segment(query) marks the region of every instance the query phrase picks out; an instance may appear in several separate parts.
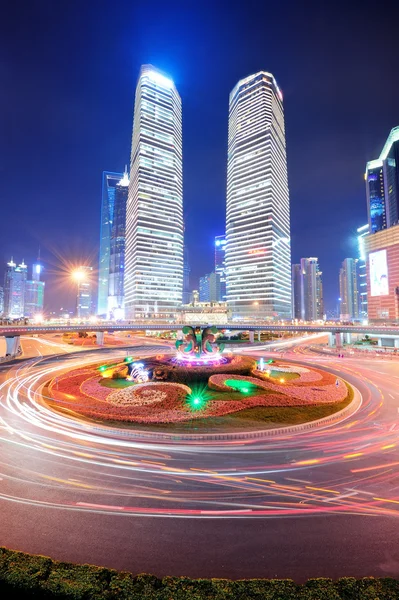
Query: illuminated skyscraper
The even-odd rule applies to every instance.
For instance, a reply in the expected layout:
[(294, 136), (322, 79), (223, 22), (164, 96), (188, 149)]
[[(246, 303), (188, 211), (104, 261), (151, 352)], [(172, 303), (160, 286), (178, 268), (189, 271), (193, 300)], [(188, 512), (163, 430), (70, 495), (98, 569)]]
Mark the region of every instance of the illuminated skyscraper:
[(128, 193), (129, 177), (126, 171), (115, 187), (110, 242), (109, 271), (108, 280), (108, 299), (107, 316), (112, 319), (122, 319), (124, 316), (124, 284), (125, 262), (125, 243), (126, 209)]
[(225, 259), (226, 249), (226, 235), (215, 236), (215, 273), (219, 274), (220, 280), (220, 297), (216, 300), (221, 301), (226, 301), (226, 263)]
[(92, 273), (93, 269), (91, 266), (83, 265), (76, 270), (74, 275), (77, 283), (76, 315), (79, 318), (88, 318), (92, 313)]
[(359, 284), (359, 317), (363, 319), (367, 319), (368, 313), (367, 278), (365, 244), (364, 238), (369, 234), (369, 225), (367, 224), (357, 229), (358, 237), (358, 242), (359, 258), (358, 262)]
[(359, 280), (358, 259), (346, 258), (342, 263), (339, 274), (339, 285), (341, 302), (340, 309), (341, 314), (339, 315), (342, 320), (351, 320), (359, 318)]
[(173, 82), (154, 67), (145, 64), (141, 70), (136, 89), (126, 228), (125, 312), (127, 318), (142, 318), (155, 316), (167, 318), (173, 316), (182, 302), (183, 282), (183, 206), (182, 183), (182, 121), (181, 100)]
[(367, 162), (365, 178), (366, 182), (367, 203), (370, 233), (374, 233), (381, 230), (391, 227), (399, 222), (399, 127), (395, 127), (391, 131), (378, 159)]
[(27, 276), (27, 265), (23, 262), (17, 266), (12, 259), (7, 265), (4, 282), (4, 315), (12, 319), (24, 317), (25, 288)]
[(183, 279), (183, 298), (182, 300), (183, 304), (188, 304), (190, 301), (190, 297), (191, 293), (190, 288), (190, 274), (191, 270), (190, 266), (189, 253), (188, 249), (186, 245), (184, 245), (184, 256)]
[(238, 82), (230, 94), (229, 113), (227, 192), (226, 255), (227, 301), (234, 317), (270, 317), (291, 318), (291, 273), (289, 196), (287, 172), (284, 117), (282, 94), (272, 74), (261, 71)]
[(40, 280), (42, 269), (42, 265), (39, 263), (34, 263), (32, 269), (32, 279), (25, 282), (24, 316), (31, 318), (33, 318), (37, 315), (41, 315), (43, 311), (44, 299), (45, 282)]
[(319, 269), (318, 259), (313, 257), (301, 259), (300, 264), (296, 264), (292, 266), (293, 298), (293, 314), (294, 318), (309, 321), (319, 320), (323, 319), (324, 308), (323, 297), (322, 273)]
[(104, 171), (102, 178), (102, 194), (101, 217), (100, 247), (99, 260), (98, 300), (97, 314), (106, 317), (108, 310), (109, 280), (110, 258), (110, 252), (112, 224), (114, 210), (116, 186), (123, 176), (122, 173), (117, 173)]

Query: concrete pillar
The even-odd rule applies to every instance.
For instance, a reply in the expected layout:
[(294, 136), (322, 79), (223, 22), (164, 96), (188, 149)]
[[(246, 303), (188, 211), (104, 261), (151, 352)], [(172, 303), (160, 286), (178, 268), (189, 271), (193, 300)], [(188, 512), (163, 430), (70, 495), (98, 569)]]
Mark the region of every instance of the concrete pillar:
[(20, 336), (15, 336), (11, 337), (6, 337), (6, 356), (15, 356), (19, 354), (21, 350), (20, 345)]
[(250, 331), (249, 332), (249, 339), (250, 343), (254, 343), (254, 331), (252, 330)]
[(378, 344), (376, 344), (380, 347), (382, 347), (382, 338), (380, 337), (378, 337)]
[(335, 344), (337, 349), (341, 349), (342, 347), (342, 336), (341, 332), (335, 332)]
[(394, 341), (394, 346), (395, 348), (399, 348), (399, 338), (395, 338)]
[(258, 342), (261, 342), (261, 331), (258, 331)]
[(345, 333), (344, 334), (344, 340), (346, 344), (351, 344), (352, 342), (352, 334), (349, 332)]
[(100, 331), (96, 332), (96, 344), (99, 345), (104, 345), (104, 331)]
[(334, 334), (330, 333), (329, 332), (328, 337), (329, 335), (328, 342), (329, 347), (334, 347), (335, 343), (335, 338)]

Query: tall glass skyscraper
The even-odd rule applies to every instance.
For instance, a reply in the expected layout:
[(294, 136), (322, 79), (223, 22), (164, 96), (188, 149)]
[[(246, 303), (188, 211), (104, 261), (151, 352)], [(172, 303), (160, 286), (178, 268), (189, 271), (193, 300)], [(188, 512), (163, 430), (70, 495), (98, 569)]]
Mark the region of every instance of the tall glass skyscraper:
[(369, 161), (366, 166), (366, 174), (365, 172), (368, 213), (370, 233), (374, 233), (392, 226), (399, 222), (399, 127), (395, 127), (391, 131), (378, 159)]
[(367, 281), (366, 256), (365, 249), (365, 238), (369, 233), (369, 225), (367, 224), (358, 228), (357, 230), (358, 238), (357, 236), (358, 243), (359, 263), (358, 261), (359, 269), (359, 316), (363, 319), (367, 319), (368, 315), (368, 304)]
[(27, 265), (23, 262), (17, 266), (12, 259), (7, 265), (4, 282), (4, 316), (11, 318), (20, 318), (24, 316), (25, 306), (25, 290), (27, 275)]
[(346, 258), (342, 263), (339, 274), (339, 285), (341, 302), (340, 307), (340, 313), (339, 317), (343, 320), (359, 319), (359, 274), (358, 259)]
[(294, 318), (309, 321), (319, 320), (323, 319), (324, 311), (322, 273), (319, 269), (318, 259), (315, 257), (301, 258), (300, 263), (292, 265), (293, 298), (293, 310)]
[(291, 318), (291, 269), (289, 196), (287, 172), (284, 117), (282, 94), (272, 74), (261, 71), (238, 82), (230, 94), (229, 111), (228, 155), (227, 183), (226, 256), (227, 301), (233, 317), (248, 317)]
[(100, 245), (99, 262), (98, 299), (97, 313), (101, 316), (107, 316), (108, 308), (109, 282), (110, 256), (110, 251), (112, 224), (114, 209), (116, 186), (123, 176), (122, 173), (104, 171), (102, 178), (102, 194), (101, 217)]
[(219, 301), (226, 301), (226, 261), (225, 257), (226, 251), (226, 235), (215, 236), (215, 273), (219, 274), (220, 280), (220, 297), (216, 299)]
[(141, 70), (136, 89), (130, 173), (130, 180), (127, 209), (126, 234), (125, 309), (126, 317), (131, 319), (152, 317), (171, 318), (182, 303), (183, 281), (183, 236), (182, 147), (182, 116), (181, 99), (172, 80), (150, 65), (144, 65)]
[(125, 172), (122, 178), (115, 187), (114, 204), (113, 210), (110, 243), (110, 248), (108, 292), (108, 303), (107, 316), (112, 319), (122, 319), (124, 316), (124, 283), (125, 261), (125, 242), (126, 210), (128, 193), (129, 179), (127, 172)]

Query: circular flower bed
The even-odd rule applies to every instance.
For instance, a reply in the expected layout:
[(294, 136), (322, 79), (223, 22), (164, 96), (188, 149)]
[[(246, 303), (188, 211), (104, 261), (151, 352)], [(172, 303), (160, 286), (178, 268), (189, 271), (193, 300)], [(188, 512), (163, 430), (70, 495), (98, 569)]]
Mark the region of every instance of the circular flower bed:
[[(49, 386), (51, 399), (58, 406), (92, 418), (113, 421), (127, 421), (139, 423), (170, 423), (218, 417), (257, 407), (296, 407), (336, 403), (345, 399), (347, 395), (346, 385), (331, 374), (316, 369), (274, 363), (270, 370), (281, 373), (282, 377), (271, 377), (265, 372), (256, 370), (256, 361), (242, 357), (230, 357), (229, 362), (216, 369), (201, 366), (193, 373), (194, 369), (178, 367), (152, 357), (141, 360), (152, 375), (152, 381), (141, 384), (115, 379), (115, 374), (126, 369), (126, 364), (98, 365), (74, 370), (53, 380)], [(182, 377), (187, 369), (192, 376), (190, 387), (175, 380)], [(289, 380), (288, 373), (298, 375), (297, 379)], [(215, 372), (223, 367), (227, 372)], [(282, 375), (287, 372), (287, 381)], [(164, 378), (173, 379), (165, 382)]]

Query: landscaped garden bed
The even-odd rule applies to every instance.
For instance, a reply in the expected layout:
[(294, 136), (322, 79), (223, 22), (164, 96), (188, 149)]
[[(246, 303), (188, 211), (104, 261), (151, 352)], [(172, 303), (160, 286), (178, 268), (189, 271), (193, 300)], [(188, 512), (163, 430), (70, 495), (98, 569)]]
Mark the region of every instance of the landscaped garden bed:
[(326, 416), (344, 407), (350, 401), (346, 384), (329, 373), (316, 369), (275, 362), (266, 369), (259, 369), (254, 359), (231, 355), (228, 360), (215, 366), (210, 364), (177, 365), (172, 359), (161, 357), (144, 358), (139, 361), (150, 381), (141, 382), (129, 381), (127, 364), (123, 361), (109, 365), (99, 365), (73, 370), (51, 381), (47, 388), (50, 402), (55, 408), (71, 410), (90, 419), (144, 426), (196, 428), (200, 430), (264, 426), (269, 427), (291, 422), (298, 423)]

